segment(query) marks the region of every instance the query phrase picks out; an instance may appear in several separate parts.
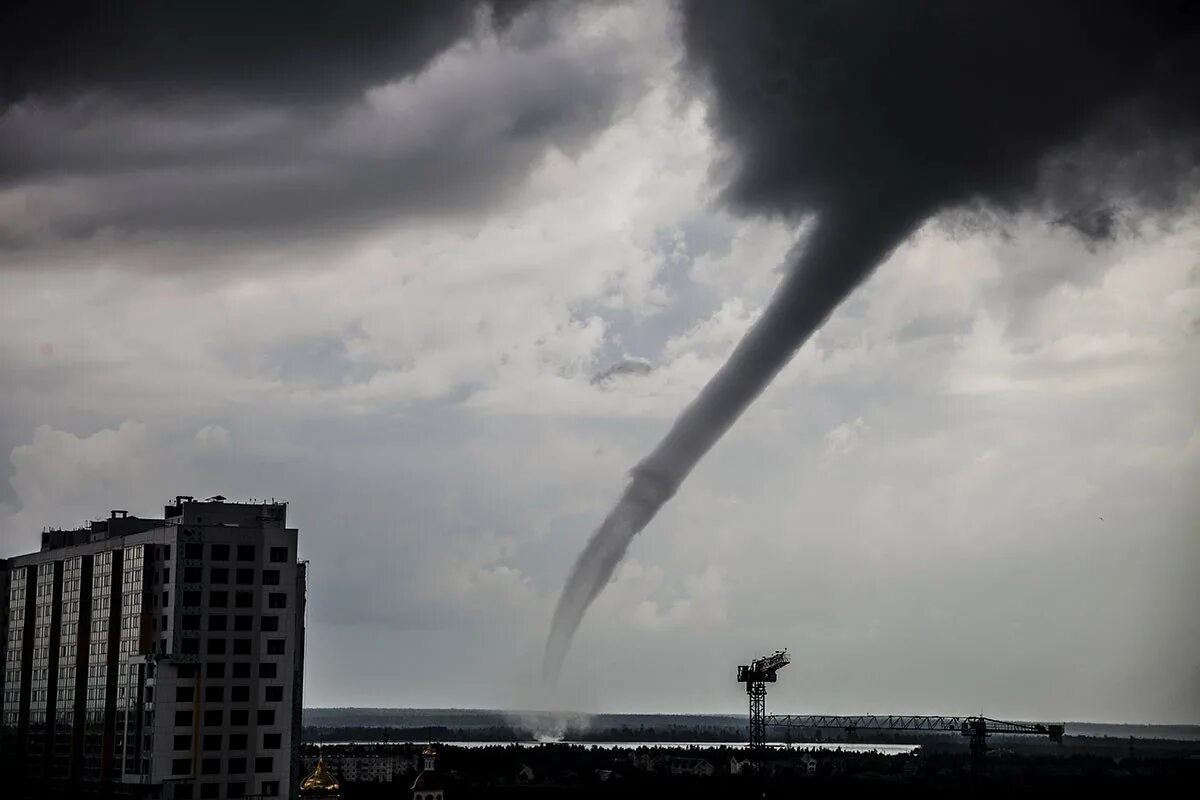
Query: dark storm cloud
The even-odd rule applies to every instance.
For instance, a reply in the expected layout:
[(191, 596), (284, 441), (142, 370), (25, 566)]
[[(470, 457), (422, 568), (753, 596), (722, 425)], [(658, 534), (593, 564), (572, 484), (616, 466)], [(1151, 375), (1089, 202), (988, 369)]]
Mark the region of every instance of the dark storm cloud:
[(1098, 241), (1111, 240), (1116, 237), (1118, 220), (1116, 208), (1111, 207), (1089, 209), (1079, 208), (1064, 213), (1052, 222), (1055, 224), (1073, 229), (1088, 239)]
[[(1112, 227), (1098, 211), (1114, 201), (1162, 207), (1186, 195), (1178, 187), (1195, 179), (1200, 106), (1194, 87), (1200, 84), (1200, 6), (1182, 2), (1063, 2), (1026, 4), (1009, 1), (880, 3), (869, 0), (738, 3), (692, 1), (682, 4), (688, 63), (712, 88), (713, 123), (730, 145), (726, 201), (746, 211), (786, 216), (817, 215), (816, 227), (789, 260), (789, 271), (759, 320), (650, 455), (635, 467), (630, 484), (575, 563), (554, 615), (544, 663), (544, 676), (554, 681), (575, 630), (591, 602), (605, 586), (634, 536), (644, 528), (701, 459), (843, 299), (923, 221), (940, 210), (971, 203), (1006, 209), (1052, 205), (1084, 235), (1108, 236)], [(1151, 168), (1172, 161), (1161, 152), (1184, 153), (1179, 172)]]
[[(85, 6), (77, 25), (63, 31), (56, 52), (79, 52), (76, 58), (55, 61), (33, 45), (19, 47), (6, 72), (5, 93), (14, 103), (0, 117), (0, 190), (21, 191), (28, 216), (0, 222), (0, 240), (11, 253), (49, 242), (87, 240), (103, 231), (140, 241), (165, 234), (226, 237), (317, 236), (406, 217), (484, 210), (519, 180), (550, 145), (571, 153), (608, 122), (636, 83), (627, 43), (618, 36), (592, 36), (584, 43), (555, 40), (555, 25), (570, 24), (572, 10), (548, 3), (515, 20), (523, 4), (503, 2), (492, 15), (492, 26), (502, 28), (502, 45), (476, 47), (455, 56), (465, 63), (405, 82), (463, 36), (477, 35), (480, 3), (459, 3), (351, 5), (350, 10), (296, 9), (272, 17), (258, 6), (140, 5), (124, 13), (129, 31)], [(40, 14), (25, 8), (5, 12), (37, 42), (52, 36)], [(116, 41), (123, 55), (109, 64), (102, 53)], [(163, 44), (182, 38), (181, 53)]]
[[(402, 214), (429, 214), (484, 208), (516, 181), (549, 144), (570, 150), (607, 121), (619, 102), (625, 85), (617, 72), (568, 64), (546, 73), (541, 70), (556, 59), (535, 53), (521, 63), (504, 64), (505, 72), (488, 76), (476, 84), (448, 86), (435, 115), (420, 117), (358, 103), (331, 114), (290, 111), (254, 116), (241, 111), (221, 112), (224, 119), (210, 119), (189, 132), (195, 139), (206, 139), (205, 126), (214, 124), (216, 136), (193, 149), (154, 139), (156, 128), (189, 128), (187, 115), (121, 120), (105, 119), (98, 124), (127, 143), (114, 151), (81, 152), (83, 143), (94, 136), (87, 128), (48, 126), (35, 116), (27, 126), (14, 117), (0, 122), (0, 141), (14, 159), (22, 158), (26, 175), (19, 176), (55, 233), (68, 238), (85, 238), (108, 226), (121, 232), (162, 231), (283, 232), (322, 233), (349, 223), (371, 224)], [(64, 151), (47, 152), (46, 136), (60, 140)]]
[(9, 103), (32, 96), (64, 97), (98, 91), (153, 101), (185, 94), (251, 98), (277, 103), (316, 102), (355, 94), (367, 85), (415, 72), (468, 31), (479, 7), (490, 7), (498, 24), (504, 25), (528, 3), (521, 0), (350, 0), (333, 4), (316, 0), (181, 0), (165, 3), (154, 0), (132, 0), (115, 5), (78, 0), (13, 0), (0, 9), (0, 48), (5, 54), (0, 80), (0, 100)]
[[(1138, 154), (1145, 147), (1180, 138), (1194, 147), (1197, 116), (1194, 88), (1198, 75), (1197, 6), (1182, 2), (970, 2), (877, 3), (851, 0), (847, 2), (771, 3), (685, 3), (684, 25), (689, 64), (711, 84), (715, 109), (712, 120), (732, 147), (727, 200), (745, 209), (775, 213), (800, 213), (867, 203), (878, 212), (923, 217), (938, 208), (981, 199), (1009, 208), (1028, 200), (1039, 183), (1039, 168), (1060, 149), (1083, 142), (1088, 146), (1058, 163), (1055, 201), (1069, 206), (1071, 192), (1088, 194), (1089, 167), (1103, 166), (1107, 175), (1117, 166), (1106, 162)], [(1128, 186), (1144, 197), (1170, 198), (1179, 175), (1128, 175)]]

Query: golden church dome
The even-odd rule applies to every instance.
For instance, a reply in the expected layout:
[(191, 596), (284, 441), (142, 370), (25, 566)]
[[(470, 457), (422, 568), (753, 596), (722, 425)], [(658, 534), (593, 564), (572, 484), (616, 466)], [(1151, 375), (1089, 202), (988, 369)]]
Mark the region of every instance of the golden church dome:
[(339, 783), (325, 767), (323, 756), (319, 756), (317, 763), (313, 770), (301, 783), (301, 791), (308, 792), (336, 792), (339, 788)]

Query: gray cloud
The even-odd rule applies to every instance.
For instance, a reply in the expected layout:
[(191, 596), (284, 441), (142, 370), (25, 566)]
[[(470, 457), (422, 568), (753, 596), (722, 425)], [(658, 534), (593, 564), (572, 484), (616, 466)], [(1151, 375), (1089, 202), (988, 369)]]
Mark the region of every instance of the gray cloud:
[(942, 316), (929, 315), (916, 317), (903, 325), (896, 333), (896, 340), (901, 343), (933, 338), (947, 338), (969, 332), (973, 320), (965, 314), (952, 312)]
[(589, 381), (594, 385), (603, 385), (620, 376), (640, 376), (649, 374), (654, 368), (648, 360), (639, 358), (626, 356), (613, 363), (593, 375)]

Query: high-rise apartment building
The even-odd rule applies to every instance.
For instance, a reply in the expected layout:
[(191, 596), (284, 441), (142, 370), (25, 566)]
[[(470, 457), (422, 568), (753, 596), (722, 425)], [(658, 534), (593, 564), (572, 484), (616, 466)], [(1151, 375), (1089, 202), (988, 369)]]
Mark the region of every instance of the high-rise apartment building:
[(297, 560), (297, 529), (287, 527), (285, 503), (246, 504), (178, 497), (159, 519), (136, 518), (120, 510), (84, 529), (43, 532), (41, 551), (0, 561), (0, 756), (7, 778), (27, 794), (76, 797), (96, 794), (184, 800), (293, 796), (299, 783), (306, 565)]

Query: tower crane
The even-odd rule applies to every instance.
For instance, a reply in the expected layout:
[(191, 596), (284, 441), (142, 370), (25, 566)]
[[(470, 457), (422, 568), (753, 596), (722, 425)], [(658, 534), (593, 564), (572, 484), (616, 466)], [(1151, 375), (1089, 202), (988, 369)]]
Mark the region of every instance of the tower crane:
[(758, 752), (765, 748), (766, 740), (766, 718), (765, 711), (766, 683), (777, 682), (777, 671), (790, 663), (790, 657), (785, 648), (766, 656), (755, 659), (748, 665), (739, 665), (737, 673), (738, 682), (745, 683), (749, 701), (750, 737), (749, 746), (752, 751)]
[(756, 659), (749, 664), (738, 666), (737, 680), (745, 684), (749, 698), (750, 750), (760, 756), (766, 745), (766, 728), (775, 728), (819, 730), (824, 729), (840, 729), (852, 734), (859, 730), (917, 731), (958, 733), (968, 738), (971, 755), (978, 765), (987, 751), (987, 739), (993, 735), (1024, 735), (1041, 736), (1062, 744), (1066, 724), (1007, 721), (978, 716), (861, 715), (855, 716), (823, 715), (765, 715), (766, 683), (778, 682), (777, 671), (792, 662), (785, 648)]

